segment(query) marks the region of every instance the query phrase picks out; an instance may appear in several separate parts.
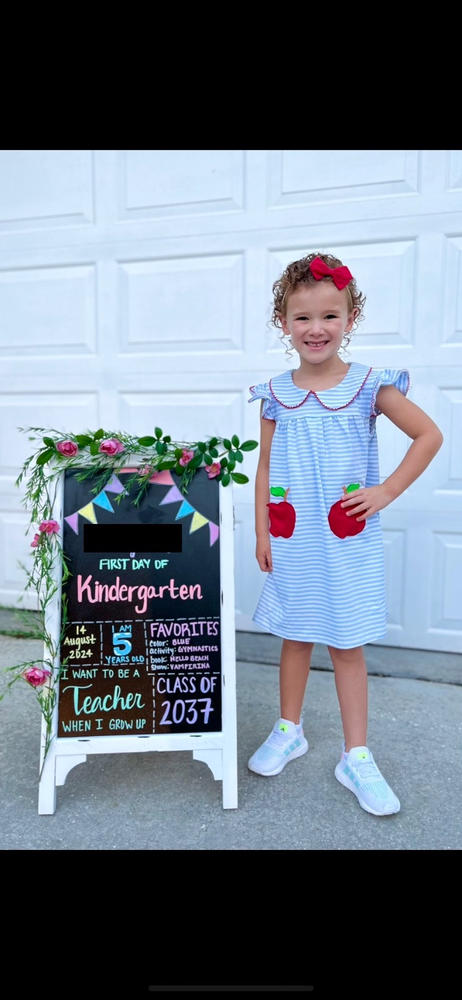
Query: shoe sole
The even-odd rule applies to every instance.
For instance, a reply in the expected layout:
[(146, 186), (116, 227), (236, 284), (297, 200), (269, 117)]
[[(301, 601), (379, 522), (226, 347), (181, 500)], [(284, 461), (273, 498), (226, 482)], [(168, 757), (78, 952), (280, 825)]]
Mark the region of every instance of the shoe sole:
[(362, 808), (371, 814), (378, 816), (392, 815), (398, 813), (400, 810), (400, 805), (396, 808), (391, 809), (385, 812), (376, 811), (362, 799), (354, 785), (350, 780), (337, 765), (334, 772), (337, 779), (343, 786), (353, 792)]
[(305, 739), (301, 746), (294, 751), (284, 759), (279, 767), (271, 771), (260, 771), (252, 767), (248, 763), (248, 769), (254, 773), (264, 776), (273, 776), (280, 773), (289, 762), (303, 755), (308, 751), (309, 747), (308, 741)]

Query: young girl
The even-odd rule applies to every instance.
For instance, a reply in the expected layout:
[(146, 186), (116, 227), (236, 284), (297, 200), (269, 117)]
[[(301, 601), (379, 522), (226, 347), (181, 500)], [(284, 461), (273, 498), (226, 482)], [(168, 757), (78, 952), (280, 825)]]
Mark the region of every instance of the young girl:
[[(314, 642), (327, 644), (333, 665), (345, 740), (341, 759), (335, 769), (335, 777), (356, 795), (362, 808), (377, 816), (399, 812), (400, 803), (379, 770), (367, 745), (367, 673), (362, 644), (380, 640), (387, 633), (383, 546), (379, 513), (403, 492), (424, 471), (442, 444), (442, 434), (433, 421), (417, 406), (405, 398), (410, 384), (406, 370), (375, 369), (356, 362), (348, 364), (339, 358), (339, 349), (349, 343), (351, 331), (361, 316), (365, 300), (347, 266), (330, 254), (314, 253), (290, 264), (273, 286), (274, 304), (272, 320), (299, 355), (299, 368), (288, 369), (264, 383), (250, 387), (251, 401), (261, 399), (261, 446), (256, 478), (256, 557), (261, 570), (269, 573), (252, 620), (263, 628), (283, 638), (280, 665), (280, 716), (268, 738), (247, 762), (250, 770), (265, 776), (279, 774), (288, 762), (305, 754), (309, 747), (303, 731), (301, 713)], [(413, 441), (398, 468), (381, 483), (379, 477), (376, 417), (382, 412)]]

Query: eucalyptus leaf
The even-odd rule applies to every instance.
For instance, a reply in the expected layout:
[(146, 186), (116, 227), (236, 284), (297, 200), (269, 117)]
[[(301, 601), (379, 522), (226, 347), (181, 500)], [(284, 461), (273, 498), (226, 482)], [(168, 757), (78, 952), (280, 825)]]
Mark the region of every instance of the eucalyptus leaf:
[(37, 466), (41, 466), (50, 460), (50, 458), (54, 456), (55, 450), (50, 448), (44, 451), (37, 457), (36, 462)]
[(169, 469), (175, 468), (176, 464), (177, 464), (175, 459), (171, 459), (160, 462), (157, 467), (157, 470), (161, 471)]

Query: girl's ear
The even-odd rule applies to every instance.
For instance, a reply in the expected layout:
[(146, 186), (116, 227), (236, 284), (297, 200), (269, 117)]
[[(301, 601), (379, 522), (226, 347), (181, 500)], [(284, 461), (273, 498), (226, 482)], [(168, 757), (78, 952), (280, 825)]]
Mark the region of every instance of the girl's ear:
[(284, 334), (287, 335), (290, 333), (287, 322), (286, 318), (284, 316), (280, 315), (281, 326)]
[(348, 317), (348, 320), (346, 330), (350, 331), (352, 327), (355, 320), (359, 313), (359, 310), (356, 306), (351, 312)]

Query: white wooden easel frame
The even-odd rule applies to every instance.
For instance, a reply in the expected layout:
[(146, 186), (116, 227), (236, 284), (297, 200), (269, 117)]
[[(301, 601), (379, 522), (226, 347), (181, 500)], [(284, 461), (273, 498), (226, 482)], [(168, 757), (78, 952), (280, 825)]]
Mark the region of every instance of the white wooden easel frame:
[[(207, 764), (216, 780), (222, 780), (222, 808), (237, 808), (237, 758), (234, 567), (234, 518), (232, 484), (224, 487), (219, 485), (221, 645), (222, 692), (222, 732), (141, 735), (83, 736), (61, 738), (57, 735), (58, 717), (58, 705), (55, 706), (50, 744), (44, 761), (46, 725), (42, 719), (38, 808), (39, 815), (53, 814), (56, 809), (56, 787), (65, 783), (67, 775), (73, 767), (86, 761), (88, 754), (136, 753), (158, 751), (192, 750), (193, 758)], [(46, 608), (45, 625), (57, 651), (54, 671), (58, 672), (60, 663), (59, 642), (61, 623), (61, 559), (55, 559), (54, 576), (57, 586), (55, 598)], [(62, 546), (64, 512), (63, 508), (64, 472), (57, 483), (56, 495), (52, 516), (60, 525), (59, 540)], [(136, 465), (136, 457), (131, 456), (128, 464)]]

